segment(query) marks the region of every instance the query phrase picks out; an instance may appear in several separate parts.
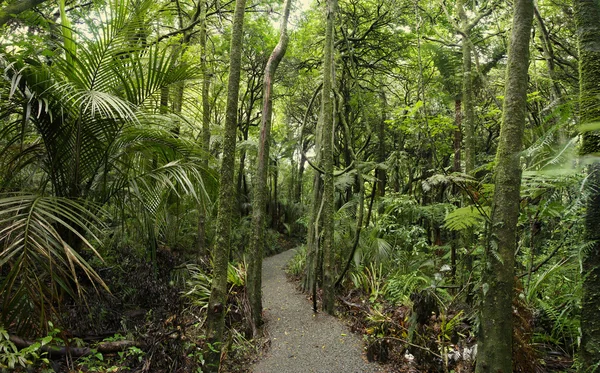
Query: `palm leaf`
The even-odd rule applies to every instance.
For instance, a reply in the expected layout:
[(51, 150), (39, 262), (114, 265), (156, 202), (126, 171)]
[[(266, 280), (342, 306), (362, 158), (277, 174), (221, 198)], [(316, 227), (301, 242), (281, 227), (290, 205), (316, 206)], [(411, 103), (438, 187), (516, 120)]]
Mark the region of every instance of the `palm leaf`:
[(75, 248), (73, 239), (66, 238), (70, 235), (86, 250), (91, 251), (96, 257), (101, 257), (88, 238), (99, 241), (96, 234), (101, 224), (96, 216), (74, 201), (63, 198), (41, 196), (33, 194), (19, 194), (15, 195), (5, 195), (0, 198), (0, 243), (2, 247), (0, 254), (0, 267), (7, 269), (7, 275), (1, 280), (0, 289), (3, 299), (3, 306), (1, 312), (2, 322), (9, 322), (24, 303), (36, 305), (41, 326), (48, 317), (48, 306), (52, 311), (52, 301), (61, 292), (83, 296), (83, 289), (79, 281), (80, 275), (78, 270), (94, 284), (98, 284), (108, 290), (100, 277)]

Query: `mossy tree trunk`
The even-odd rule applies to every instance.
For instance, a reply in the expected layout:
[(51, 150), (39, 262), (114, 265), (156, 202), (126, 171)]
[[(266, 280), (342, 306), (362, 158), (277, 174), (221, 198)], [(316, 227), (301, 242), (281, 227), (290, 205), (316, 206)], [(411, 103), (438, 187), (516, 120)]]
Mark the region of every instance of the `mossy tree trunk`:
[[(585, 220), (586, 234), (586, 241), (590, 242), (590, 247), (586, 250), (583, 260), (583, 296), (582, 301), (581, 324), (582, 337), (580, 351), (580, 372), (585, 373), (600, 370), (600, 247), (600, 193), (599, 189), (600, 181), (600, 166), (597, 162), (589, 167), (588, 189), (589, 193)], [(579, 52), (580, 86), (580, 120), (581, 124), (600, 122), (600, 0), (576, 0), (574, 4), (576, 17)], [(600, 150), (600, 134), (596, 131), (583, 133), (582, 154), (597, 154)]]
[(533, 19), (533, 0), (515, 0), (514, 11), (507, 65), (505, 96), (503, 108), (502, 124), (496, 158), (495, 190), (492, 209), (492, 223), (489, 242), (486, 248), (486, 258), (483, 279), (483, 301), (481, 309), (476, 373), (512, 373), (512, 304), (515, 272), (514, 268), (517, 231), (516, 228), (519, 212), (521, 174), (520, 155), (527, 110), (526, 106), (528, 77), (529, 44)]
[(321, 105), (322, 131), (321, 162), (323, 173), (322, 219), (323, 229), (323, 309), (330, 314), (334, 312), (334, 251), (334, 189), (333, 168), (334, 164), (333, 149), (333, 133), (334, 129), (333, 104), (334, 93), (333, 88), (333, 78), (334, 26), (336, 14), (337, 0), (328, 0), (326, 7), (326, 26), (323, 68), (323, 85)]
[(234, 174), (238, 103), (241, 65), (242, 42), (245, 4), (246, 0), (237, 0), (234, 13), (231, 43), (225, 125), (222, 160), (220, 174), (219, 204), (217, 214), (215, 244), (213, 250), (213, 275), (210, 299), (208, 304), (207, 319), (207, 341), (213, 345), (206, 355), (210, 371), (218, 371), (220, 355), (218, 351), (223, 337), (225, 326), (224, 318), (226, 309), (227, 293), (227, 273), (230, 248), (231, 228), (231, 223), (233, 215), (233, 204), (235, 200), (234, 179)]
[(258, 163), (256, 171), (256, 181), (254, 187), (254, 195), (252, 221), (252, 234), (249, 247), (248, 289), (252, 318), (255, 329), (262, 324), (262, 264), (263, 250), (265, 243), (264, 235), (265, 227), (265, 208), (268, 202), (267, 193), (267, 178), (269, 162), (269, 147), (272, 113), (272, 95), (273, 83), (276, 70), (286, 51), (288, 43), (287, 24), (292, 0), (286, 0), (283, 17), (281, 24), (280, 39), (269, 58), (265, 70), (263, 92), (263, 107), (259, 139), (258, 156)]

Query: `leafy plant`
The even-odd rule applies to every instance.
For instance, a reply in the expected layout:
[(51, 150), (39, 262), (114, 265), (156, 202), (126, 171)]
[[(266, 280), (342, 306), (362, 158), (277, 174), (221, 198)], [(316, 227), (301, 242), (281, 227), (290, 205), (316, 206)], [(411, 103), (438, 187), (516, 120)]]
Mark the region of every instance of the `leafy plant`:
[(415, 292), (423, 289), (431, 284), (431, 279), (420, 272), (401, 273), (399, 272), (394, 274), (387, 279), (387, 283), (385, 287), (385, 297), (393, 303), (396, 304), (410, 304), (410, 295)]
[(295, 248), (295, 253), (291, 260), (287, 263), (286, 268), (287, 273), (295, 277), (299, 276), (304, 272), (306, 264), (306, 246), (303, 245), (296, 249)]
[(25, 348), (19, 349), (16, 346), (10, 339), (8, 332), (0, 324), (0, 368), (13, 370), (17, 367), (21, 367), (25, 368), (33, 366), (41, 362), (43, 364), (49, 364), (49, 360), (45, 357), (45, 353), (41, 351), (41, 348), (46, 345), (52, 340), (52, 336), (47, 336)]
[(364, 291), (368, 295), (371, 302), (375, 302), (384, 292), (385, 286), (383, 268), (382, 264), (377, 265), (371, 262), (368, 266), (364, 267), (364, 269), (351, 273), (350, 277), (355, 287)]
[(79, 252), (81, 247), (100, 257), (86, 236), (98, 241), (97, 234), (101, 223), (96, 215), (76, 202), (66, 198), (41, 196), (33, 194), (6, 195), (0, 199), (0, 242), (3, 248), (0, 252), (0, 266), (8, 268), (0, 284), (0, 293), (3, 299), (1, 316), (4, 323), (9, 325), (18, 320), (20, 327), (25, 327), (36, 313), (39, 318), (39, 325), (45, 325), (50, 312), (55, 312), (54, 308), (47, 306), (64, 293), (74, 296), (83, 294), (83, 289), (80, 285), (78, 270), (82, 272), (88, 279), (106, 289), (106, 285)]
[(468, 229), (480, 227), (485, 223), (490, 211), (489, 207), (481, 207), (477, 208), (473, 206), (465, 206), (467, 207), (457, 208), (450, 212), (448, 212), (445, 218), (445, 228), (452, 231), (460, 231)]

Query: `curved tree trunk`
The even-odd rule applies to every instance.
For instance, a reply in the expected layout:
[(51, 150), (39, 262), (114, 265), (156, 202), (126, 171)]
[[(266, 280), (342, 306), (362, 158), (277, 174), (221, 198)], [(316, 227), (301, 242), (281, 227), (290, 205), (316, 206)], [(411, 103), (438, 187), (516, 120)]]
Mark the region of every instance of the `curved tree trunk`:
[(233, 215), (233, 204), (235, 199), (234, 180), (234, 174), (238, 103), (241, 63), (243, 29), (245, 6), (245, 0), (237, 0), (234, 14), (231, 43), (229, 74), (222, 162), (220, 172), (220, 178), (219, 203), (217, 215), (215, 245), (213, 251), (213, 277), (207, 315), (207, 341), (213, 346), (207, 352), (208, 369), (212, 371), (218, 371), (220, 360), (220, 349), (225, 326), (224, 318), (226, 309), (227, 293), (227, 273), (230, 248), (231, 228), (231, 222)]
[(514, 269), (517, 232), (516, 228), (519, 212), (521, 174), (520, 155), (527, 110), (526, 104), (528, 80), (529, 43), (533, 19), (533, 0), (515, 0), (511, 39), (508, 57), (506, 78), (505, 99), (503, 109), (502, 125), (496, 157), (497, 164), (492, 212), (492, 220), (490, 240), (486, 248), (486, 260), (483, 278), (483, 302), (481, 307), (480, 328), (478, 339), (477, 373), (512, 373), (512, 304), (515, 273)]
[[(596, 163), (590, 166), (588, 179), (589, 191), (585, 221), (586, 231), (585, 235), (586, 241), (592, 243), (586, 251), (583, 260), (583, 289), (581, 317), (581, 329), (582, 335), (580, 353), (581, 366), (579, 372), (586, 373), (600, 370), (600, 232), (598, 228), (600, 224), (600, 192), (598, 186), (600, 182), (600, 164)], [(575, 0), (575, 4), (579, 52), (580, 86), (580, 123), (585, 124), (600, 121), (600, 106), (597, 101), (600, 94), (600, 0)], [(600, 150), (600, 134), (595, 131), (585, 133), (583, 137), (582, 154), (597, 154)]]
[(256, 173), (256, 182), (254, 186), (254, 195), (252, 221), (252, 228), (253, 232), (250, 241), (249, 249), (248, 288), (252, 319), (255, 329), (262, 324), (262, 266), (263, 248), (265, 244), (264, 236), (265, 226), (265, 209), (267, 202), (267, 178), (269, 162), (269, 147), (272, 113), (272, 96), (273, 82), (276, 70), (286, 51), (288, 43), (287, 24), (292, 0), (286, 0), (283, 17), (281, 24), (280, 39), (269, 58), (265, 70), (263, 92), (263, 108), (259, 140), (258, 155), (258, 163)]

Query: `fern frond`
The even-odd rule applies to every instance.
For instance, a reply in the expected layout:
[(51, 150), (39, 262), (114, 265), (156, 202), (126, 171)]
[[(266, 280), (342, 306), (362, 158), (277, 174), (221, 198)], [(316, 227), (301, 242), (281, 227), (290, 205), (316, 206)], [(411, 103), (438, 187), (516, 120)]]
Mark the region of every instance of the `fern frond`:
[[(481, 227), (486, 222), (486, 217), (482, 214), (480, 210), (472, 206), (468, 206), (466, 207), (458, 208), (453, 211), (447, 213), (445, 220), (444, 227), (449, 230), (454, 231), (459, 231), (471, 228)], [(490, 207), (480, 207), (489, 215)]]

